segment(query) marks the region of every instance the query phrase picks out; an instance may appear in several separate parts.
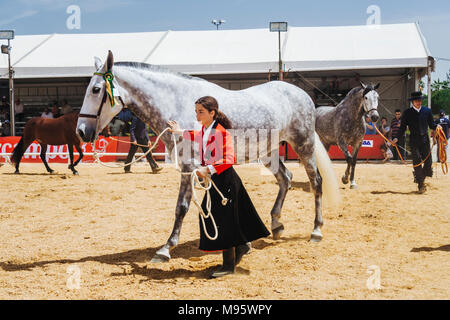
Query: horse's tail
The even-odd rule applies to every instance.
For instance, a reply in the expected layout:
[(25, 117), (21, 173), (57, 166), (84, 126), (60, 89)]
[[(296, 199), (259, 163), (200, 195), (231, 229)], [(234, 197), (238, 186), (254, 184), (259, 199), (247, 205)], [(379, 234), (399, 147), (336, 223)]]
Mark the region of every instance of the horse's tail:
[(317, 133), (315, 131), (315, 141), (314, 152), (318, 169), (321, 175), (322, 179), (322, 189), (324, 198), (330, 206), (335, 206), (339, 204), (341, 200), (339, 189), (339, 185), (330, 159), (327, 151), (323, 145)]
[(21, 157), (22, 157), (25, 150), (23, 150), (24, 144), (24, 137), (22, 136), (19, 142), (14, 149), (13, 152), (11, 159), (11, 161), (14, 165), (15, 164), (20, 161)]

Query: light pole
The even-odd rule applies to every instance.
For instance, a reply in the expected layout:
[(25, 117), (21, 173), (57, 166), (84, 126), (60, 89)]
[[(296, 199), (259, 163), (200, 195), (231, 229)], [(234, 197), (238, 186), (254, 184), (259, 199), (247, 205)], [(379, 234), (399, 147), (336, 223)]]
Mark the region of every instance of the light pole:
[(281, 37), (280, 33), (283, 32), (287, 32), (287, 27), (288, 23), (286, 22), (270, 22), (270, 32), (278, 32), (278, 37), (279, 57), (279, 80), (282, 81), (283, 79), (282, 65), (281, 54)]
[(210, 22), (215, 25), (216, 25), (216, 29), (218, 30), (220, 25), (226, 22), (225, 20), (215, 20), (215, 19)]
[(10, 40), (14, 39), (14, 30), (0, 30), (0, 40), (8, 40), (8, 45), (1, 45), (1, 52), (4, 54), (8, 54), (8, 62), (9, 84), (9, 89), (10, 111), (10, 119), (11, 135), (15, 135), (15, 119), (14, 110), (15, 112), (14, 103), (14, 94), (13, 75), (13, 71), (11, 67), (10, 54), (11, 51)]

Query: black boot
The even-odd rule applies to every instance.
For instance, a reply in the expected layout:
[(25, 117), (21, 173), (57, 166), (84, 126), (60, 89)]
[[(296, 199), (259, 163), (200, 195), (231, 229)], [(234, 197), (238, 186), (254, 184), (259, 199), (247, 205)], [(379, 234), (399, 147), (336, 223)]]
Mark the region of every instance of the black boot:
[(418, 193), (421, 194), (422, 194), (426, 192), (426, 187), (424, 183), (424, 181), (419, 181), (418, 186)]
[(211, 275), (211, 278), (217, 278), (232, 274), (235, 272), (235, 258), (236, 260), (235, 253), (235, 247), (232, 247), (232, 248), (224, 250), (222, 254), (223, 256), (223, 263), (222, 267)]
[(236, 248), (236, 254), (235, 265), (238, 265), (244, 255), (248, 253), (251, 249), (251, 243), (249, 242), (247, 243), (242, 245), (238, 245)]

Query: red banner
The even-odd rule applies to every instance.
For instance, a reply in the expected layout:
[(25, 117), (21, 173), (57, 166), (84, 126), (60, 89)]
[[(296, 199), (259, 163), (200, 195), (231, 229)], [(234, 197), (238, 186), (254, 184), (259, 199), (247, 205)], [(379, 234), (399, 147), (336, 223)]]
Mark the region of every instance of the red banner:
[[(112, 139), (100, 136), (96, 143), (96, 147), (97, 153), (128, 153), (129, 147), (129, 137), (112, 137)], [(365, 135), (363, 144), (358, 153), (358, 159), (383, 159), (380, 149), (380, 145), (384, 143), (383, 138), (379, 135)], [(13, 136), (11, 137), (0, 137), (0, 154), (12, 153), (14, 148), (19, 141), (20, 137)], [(40, 144), (35, 141), (27, 149), (26, 153), (36, 153), (36, 155), (28, 155), (23, 157), (22, 162), (41, 162), (39, 154), (41, 150)], [(285, 146), (280, 146), (280, 156), (285, 156), (285, 160), (294, 160), (298, 158), (296, 154), (287, 142)], [(47, 161), (51, 163), (68, 163), (69, 154), (65, 155), (47, 155)], [(336, 146), (331, 146), (329, 153), (330, 159), (345, 159), (343, 152)], [(64, 153), (68, 152), (67, 145), (53, 146), (48, 145), (47, 153)], [(112, 162), (126, 159), (126, 156), (101, 156), (101, 162)], [(153, 153), (165, 153), (165, 147), (161, 139)], [(84, 153), (92, 152), (91, 144), (83, 143), (82, 148)], [(94, 162), (93, 156), (84, 155), (83, 162)], [(155, 160), (164, 160), (165, 156), (155, 156)], [(152, 136), (150, 139), (153, 143), (157, 138)], [(0, 162), (5, 161), (4, 155)], [(117, 142), (116, 138), (124, 142)], [(77, 159), (78, 155), (74, 155), (74, 158)], [(349, 147), (351, 153), (353, 148)]]
[[(383, 159), (383, 157), (380, 148), (381, 145), (384, 144), (384, 139), (379, 135), (365, 135), (362, 145), (358, 153), (357, 159), (364, 159), (362, 160), (371, 159)], [(334, 160), (337, 159), (345, 159), (344, 153), (337, 146), (333, 145), (328, 152), (330, 159)], [(286, 159), (290, 160), (294, 160), (298, 158), (296, 153), (293, 150), (289, 144), (288, 146), (287, 155)], [(349, 146), (349, 150), (351, 153), (353, 152), (352, 147)]]
[[(12, 153), (15, 147), (21, 138), (22, 137), (12, 136), (10, 137), (0, 137), (0, 153), (3, 154), (3, 159), (0, 160), (1, 162), (5, 162), (5, 154)], [(98, 153), (108, 152), (109, 153), (115, 153), (117, 149), (117, 142), (111, 139), (100, 136), (96, 143), (96, 149)], [(36, 155), (26, 155), (22, 158), (21, 162), (41, 162), (40, 156), (41, 148), (40, 144), (35, 141), (27, 148), (26, 153), (36, 153)], [(52, 155), (48, 154), (46, 155), (48, 163), (68, 163), (69, 155)], [(67, 145), (54, 146), (50, 144), (47, 148), (47, 153), (68, 153)], [(82, 146), (83, 153), (92, 152), (92, 147), (90, 143), (83, 143)], [(117, 156), (104, 156), (100, 159), (105, 162), (115, 161)], [(85, 155), (82, 161), (85, 162), (93, 162), (93, 157)], [(78, 157), (78, 153), (74, 155), (75, 161)], [(74, 153), (78, 152), (74, 147)]]

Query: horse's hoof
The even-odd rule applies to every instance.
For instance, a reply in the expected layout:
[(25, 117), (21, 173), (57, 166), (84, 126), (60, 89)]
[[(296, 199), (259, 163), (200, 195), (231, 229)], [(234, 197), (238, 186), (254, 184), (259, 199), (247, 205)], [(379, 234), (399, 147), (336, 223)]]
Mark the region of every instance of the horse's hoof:
[(20, 174), (19, 170), (17, 170), (13, 173), (16, 174)]
[(274, 240), (278, 240), (280, 239), (282, 235), (284, 230), (284, 227), (281, 223), (279, 226), (272, 230), (273, 238)]
[(319, 228), (318, 230), (314, 230), (311, 234), (310, 242), (320, 242), (322, 240), (323, 236)]
[(317, 235), (311, 234), (310, 242), (314, 242), (316, 243), (321, 241), (323, 237), (322, 235)]
[(153, 257), (150, 262), (153, 263), (159, 263), (168, 262), (170, 259), (170, 255), (169, 257), (161, 254), (156, 253)]
[(358, 187), (359, 186), (355, 183), (353, 183), (350, 185), (350, 189), (357, 189)]
[(48, 170), (49, 174), (53, 174), (54, 172), (54, 170), (50, 170), (49, 172)]
[(348, 177), (343, 176), (342, 178), (342, 182), (343, 184), (347, 184), (349, 181)]
[(74, 175), (78, 175), (80, 174), (76, 171), (74, 171), (73, 173)]

